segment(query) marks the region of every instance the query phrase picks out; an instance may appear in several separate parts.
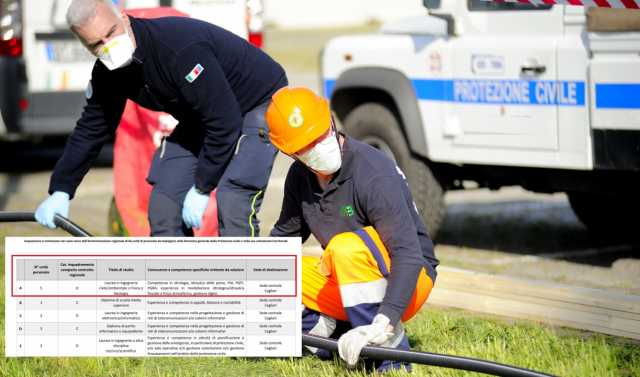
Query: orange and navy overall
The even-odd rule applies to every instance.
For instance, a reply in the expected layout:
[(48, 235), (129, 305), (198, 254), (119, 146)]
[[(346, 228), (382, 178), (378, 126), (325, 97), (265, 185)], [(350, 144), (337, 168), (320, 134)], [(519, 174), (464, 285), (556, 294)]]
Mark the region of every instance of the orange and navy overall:
[[(341, 233), (333, 237), (327, 245), (321, 257), (302, 256), (302, 300), (305, 307), (303, 314), (303, 332), (310, 332), (321, 318), (321, 314), (340, 321), (348, 321), (352, 327), (371, 324), (385, 295), (387, 284), (387, 278), (392, 267), (389, 253), (375, 230), (371, 226), (355, 231)], [(412, 318), (422, 306), (430, 294), (433, 283), (423, 267), (419, 275), (413, 295), (401, 319), (402, 323)], [(408, 341), (405, 334), (396, 346), (401, 349), (409, 349)], [(383, 364), (379, 369), (386, 369)]]

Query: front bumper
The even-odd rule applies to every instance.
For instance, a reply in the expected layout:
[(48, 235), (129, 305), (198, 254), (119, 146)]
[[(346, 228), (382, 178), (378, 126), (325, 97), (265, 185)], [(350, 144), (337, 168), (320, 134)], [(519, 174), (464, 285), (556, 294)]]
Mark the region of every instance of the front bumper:
[(598, 129), (593, 131), (594, 164), (596, 169), (613, 170), (640, 171), (640, 130), (606, 130)]
[(0, 135), (19, 133), (21, 128), (21, 111), (19, 105), (20, 98), (24, 98), (26, 87), (26, 76), (24, 62), (21, 58), (0, 57), (0, 123), (2, 126), (0, 129)]

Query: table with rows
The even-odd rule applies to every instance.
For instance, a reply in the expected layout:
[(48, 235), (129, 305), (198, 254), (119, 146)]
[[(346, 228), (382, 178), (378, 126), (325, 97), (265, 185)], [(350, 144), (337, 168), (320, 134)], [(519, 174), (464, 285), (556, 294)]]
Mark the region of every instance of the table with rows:
[(264, 243), (234, 241), (235, 246), (218, 239), (191, 244), (184, 240), (174, 245), (143, 238), (140, 243), (119, 241), (107, 254), (103, 243), (82, 248), (82, 243), (26, 242), (30, 239), (17, 239), (6, 242), (7, 290), (5, 312), (6, 356), (299, 356), (301, 351), (299, 266), (300, 251), (290, 247), (300, 242), (284, 242), (276, 248), (266, 238)]

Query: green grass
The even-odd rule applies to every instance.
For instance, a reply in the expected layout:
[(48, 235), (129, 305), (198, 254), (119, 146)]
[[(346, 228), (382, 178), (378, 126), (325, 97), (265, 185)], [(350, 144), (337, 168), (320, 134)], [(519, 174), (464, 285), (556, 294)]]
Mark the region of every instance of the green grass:
[[(432, 352), (480, 358), (537, 370), (562, 376), (640, 376), (640, 344), (618, 338), (546, 326), (537, 323), (477, 315), (463, 311), (428, 306), (406, 326), (413, 349)], [(338, 376), (363, 377), (367, 375), (360, 370), (348, 371), (339, 360), (322, 361), (312, 357), (305, 357), (300, 359), (189, 358), (3, 358), (0, 364), (0, 376), (22, 377), (77, 376), (134, 377), (247, 376), (297, 376), (329, 377)], [(266, 50), (290, 71), (315, 73), (319, 67), (318, 55), (325, 43), (334, 36), (353, 33), (374, 32), (378, 26), (373, 24), (357, 28), (286, 31), (267, 29)], [(0, 235), (23, 234), (50, 236), (67, 234), (61, 231), (54, 233), (31, 224), (3, 224)], [(414, 365), (414, 376), (473, 376), (480, 375), (441, 368)], [(471, 218), (469, 224), (459, 225), (465, 232), (451, 231), (448, 238), (454, 239), (477, 228), (478, 218)], [(1, 265), (0, 323), (4, 330), (4, 264)], [(517, 241), (514, 245), (522, 245), (520, 234), (509, 229), (504, 236)], [(0, 352), (4, 353), (4, 334), (0, 338)], [(101, 228), (88, 228), (96, 234), (104, 233)], [(482, 234), (472, 234), (469, 239), (481, 238)], [(392, 373), (388, 376), (399, 376), (403, 373)], [(82, 224), (92, 224), (78, 220)]]
[(336, 28), (303, 29), (295, 30), (285, 30), (269, 27), (265, 30), (265, 51), (285, 68), (287, 72), (301, 72), (314, 73), (319, 71), (320, 53), (325, 44), (332, 38), (342, 35), (369, 33), (375, 32), (379, 29), (380, 24), (373, 22), (366, 25), (350, 27)]
[[(640, 345), (608, 337), (550, 328), (531, 323), (511, 323), (505, 320), (478, 317), (459, 311), (429, 307), (407, 326), (414, 349), (481, 358), (538, 370), (563, 376), (640, 376)], [(169, 376), (176, 377), (199, 376), (309, 376), (319, 377), (342, 376), (367, 376), (362, 370), (349, 371), (338, 361), (321, 361), (311, 356), (300, 359), (188, 358), (5, 358), (0, 364), (0, 376), (69, 376), (152, 377)], [(414, 376), (445, 376), (476, 375), (448, 369), (422, 366), (414, 366)], [(392, 373), (388, 376), (400, 376), (404, 373)]]
[[(505, 319), (474, 314), (460, 310), (448, 309), (427, 305), (406, 327), (414, 350), (480, 358), (537, 370), (561, 376), (619, 376), (623, 377), (640, 376), (640, 343), (602, 335), (546, 326), (538, 323)], [(329, 377), (338, 376), (363, 377), (367, 375), (363, 370), (348, 371), (339, 360), (323, 361), (313, 357), (304, 357), (300, 359), (282, 358), (257, 358), (253, 359), (237, 358), (3, 358), (0, 364), (0, 377), (57, 377), (61, 376), (86, 377), (203, 377), (210, 376), (233, 377), (254, 376)], [(414, 376), (473, 376), (480, 375), (441, 368), (414, 365)], [(1, 321), (0, 325), (4, 330), (4, 264), (2, 262), (0, 286), (2, 294), (0, 300)], [(0, 352), (4, 353), (4, 331), (0, 341)], [(400, 376), (404, 373), (390, 373), (389, 376)]]

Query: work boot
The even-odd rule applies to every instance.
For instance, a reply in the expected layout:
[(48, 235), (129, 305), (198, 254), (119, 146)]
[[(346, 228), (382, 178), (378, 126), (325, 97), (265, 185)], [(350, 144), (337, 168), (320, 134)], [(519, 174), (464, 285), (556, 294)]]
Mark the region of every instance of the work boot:
[[(302, 332), (308, 334), (320, 336), (328, 338), (333, 334), (336, 328), (336, 321), (335, 319), (318, 312), (308, 309), (305, 307), (302, 314)], [(304, 346), (302, 350), (317, 356), (322, 359), (331, 359), (332, 357), (331, 353), (327, 350), (316, 348), (317, 347)]]
[[(366, 369), (370, 371), (374, 369), (379, 373), (383, 373), (394, 370), (404, 370), (409, 373), (412, 371), (412, 367), (410, 363), (389, 360), (379, 361), (377, 360), (370, 363), (365, 363)], [(394, 328), (394, 335), (386, 342), (381, 345), (383, 347), (392, 348), (409, 351), (410, 347), (409, 342), (404, 330), (404, 327), (400, 321)]]
[[(413, 372), (412, 371), (412, 367), (410, 363), (394, 361), (392, 360), (385, 360), (381, 362), (380, 361), (376, 362), (376, 369), (378, 373), (383, 373), (394, 370), (404, 370), (409, 373)], [(405, 350), (409, 351), (410, 349), (408, 338), (404, 335), (400, 343), (395, 349)]]

